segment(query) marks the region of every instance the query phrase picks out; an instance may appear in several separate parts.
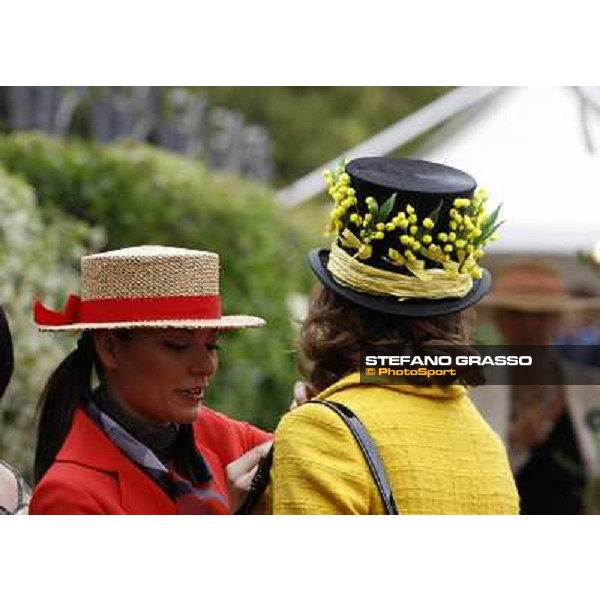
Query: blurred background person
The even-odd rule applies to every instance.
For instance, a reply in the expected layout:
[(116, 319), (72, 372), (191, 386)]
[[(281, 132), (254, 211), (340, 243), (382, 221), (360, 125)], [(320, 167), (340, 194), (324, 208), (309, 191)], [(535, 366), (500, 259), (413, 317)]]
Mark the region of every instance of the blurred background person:
[[(27, 512), (30, 495), (30, 490), (19, 473), (7, 463), (0, 460), (0, 514), (23, 514)], [(9, 324), (4, 310), (0, 305), (0, 401), (11, 379), (14, 367), (14, 360), (12, 339)]]
[(523, 377), (514, 368), (506, 373), (507, 385), (489, 385), (474, 390), (474, 400), (484, 416), (506, 443), (521, 499), (521, 513), (526, 514), (580, 514), (586, 510), (586, 490), (599, 470), (599, 453), (593, 417), (600, 406), (600, 386), (596, 385), (599, 371), (572, 363), (562, 356), (554, 342), (561, 333), (568, 315), (591, 307), (591, 303), (568, 294), (566, 287), (554, 268), (544, 263), (535, 261), (514, 264), (505, 268), (496, 279), (492, 293), (482, 304), (492, 310), (492, 317), (506, 345), (535, 347), (534, 370), (528, 369)]
[(563, 356), (571, 361), (600, 368), (600, 323), (599, 314), (592, 309), (594, 304), (600, 305), (597, 293), (590, 286), (577, 286), (570, 291), (575, 298), (591, 301), (588, 310), (584, 307), (580, 310), (571, 313), (566, 317), (567, 322), (563, 332), (555, 338), (555, 343), (560, 346), (558, 350)]

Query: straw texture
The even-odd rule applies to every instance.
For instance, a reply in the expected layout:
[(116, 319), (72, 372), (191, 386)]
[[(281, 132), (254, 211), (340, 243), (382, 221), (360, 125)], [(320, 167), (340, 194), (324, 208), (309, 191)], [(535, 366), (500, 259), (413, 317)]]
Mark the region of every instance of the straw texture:
[[(219, 255), (211, 252), (160, 246), (138, 246), (83, 257), (81, 261), (81, 301), (126, 300), (173, 298), (198, 298), (219, 296)], [(227, 315), (198, 318), (196, 314), (180, 315), (176, 318), (165, 318), (146, 316), (137, 320), (100, 322), (75, 322), (60, 325), (37, 323), (41, 331), (79, 331), (91, 329), (144, 328), (227, 329), (264, 326), (265, 321), (258, 317), (246, 315)]]

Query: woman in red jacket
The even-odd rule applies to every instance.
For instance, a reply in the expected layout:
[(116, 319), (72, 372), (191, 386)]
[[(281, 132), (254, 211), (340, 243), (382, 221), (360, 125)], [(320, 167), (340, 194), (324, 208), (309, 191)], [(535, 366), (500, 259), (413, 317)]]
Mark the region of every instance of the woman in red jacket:
[[(82, 332), (76, 349), (55, 370), (43, 391), (35, 463), (36, 485), (30, 507), (30, 514), (229, 514), (233, 509), (227, 482), (227, 465), (268, 441), (271, 436), (248, 424), (238, 422), (202, 406), (204, 393), (217, 368), (217, 338), (220, 329), (263, 326), (264, 320), (250, 316), (221, 316), (219, 292), (219, 257), (214, 253), (156, 246), (144, 246), (87, 256), (82, 259), (82, 296), (70, 296), (63, 312), (52, 311), (37, 302), (34, 317), (41, 330)], [(94, 370), (100, 385), (92, 389)], [(260, 448), (253, 451), (256, 459), (263, 453)]]

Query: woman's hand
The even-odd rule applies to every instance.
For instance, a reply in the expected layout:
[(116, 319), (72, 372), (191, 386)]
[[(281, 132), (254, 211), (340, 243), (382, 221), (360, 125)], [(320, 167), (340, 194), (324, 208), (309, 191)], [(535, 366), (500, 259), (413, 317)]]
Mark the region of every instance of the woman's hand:
[(269, 451), (273, 442), (269, 441), (253, 448), (234, 461), (228, 464), (226, 469), (229, 491), (232, 507), (234, 513), (242, 504), (247, 494), (250, 489), (250, 485), (258, 467), (258, 463)]
[(289, 410), (292, 410), (296, 408), (316, 396), (316, 392), (312, 386), (306, 382), (302, 381), (297, 381), (294, 385), (293, 398)]

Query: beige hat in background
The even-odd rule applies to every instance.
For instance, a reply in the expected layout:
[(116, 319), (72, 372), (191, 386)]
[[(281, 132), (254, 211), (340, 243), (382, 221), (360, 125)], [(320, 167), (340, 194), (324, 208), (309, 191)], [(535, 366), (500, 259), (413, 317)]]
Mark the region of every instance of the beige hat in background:
[(544, 313), (559, 313), (576, 310), (587, 311), (600, 310), (600, 298), (579, 298), (570, 293), (554, 268), (544, 263), (526, 262), (508, 266), (495, 277), (491, 294), (481, 302), (482, 308), (492, 308), (509, 310), (521, 312)]
[(70, 295), (63, 311), (54, 311), (47, 308), (39, 301), (35, 303), (34, 312), (35, 321), (41, 331), (79, 331), (91, 329), (141, 328), (163, 328), (170, 327), (190, 329), (214, 328), (227, 329), (264, 326), (265, 321), (259, 317), (243, 315), (222, 315), (219, 288), (219, 255), (211, 252), (160, 246), (139, 246), (85, 256), (81, 260), (81, 296)]

